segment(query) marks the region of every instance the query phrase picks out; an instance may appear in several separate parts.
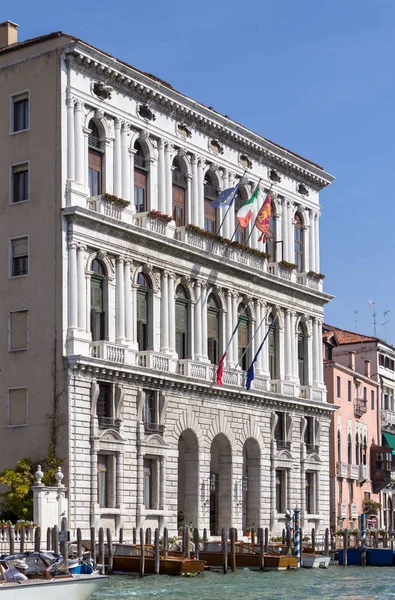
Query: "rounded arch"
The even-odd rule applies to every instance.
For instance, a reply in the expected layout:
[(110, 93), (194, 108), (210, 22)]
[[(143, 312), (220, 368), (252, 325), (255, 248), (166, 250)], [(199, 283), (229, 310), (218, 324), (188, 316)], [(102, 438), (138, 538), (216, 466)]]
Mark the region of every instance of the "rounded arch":
[(213, 420), (206, 434), (204, 441), (206, 450), (210, 448), (213, 440), (216, 436), (220, 434), (225, 436), (229, 442), (232, 450), (232, 454), (234, 452), (242, 451), (240, 445), (225, 415), (224, 411), (220, 411), (219, 415)]
[(90, 124), (92, 121), (97, 128), (101, 138), (111, 137), (111, 133), (109, 124), (103, 115), (94, 110), (90, 110), (85, 116), (84, 121), (84, 128), (90, 130)]
[(114, 267), (111, 260), (108, 255), (104, 254), (99, 251), (94, 251), (88, 254), (85, 266), (85, 272), (89, 274), (92, 273), (91, 268), (92, 263), (95, 259), (99, 261), (104, 265), (106, 272), (106, 276), (109, 280), (114, 278)]
[(192, 283), (186, 280), (182, 277), (180, 277), (175, 280), (175, 288), (176, 294), (179, 287), (183, 288), (185, 294), (185, 298), (189, 301), (191, 301), (194, 297)]
[(154, 275), (150, 269), (145, 269), (139, 266), (135, 271), (133, 275), (133, 284), (137, 286), (147, 287), (147, 288), (155, 291), (156, 287), (156, 281)]
[(130, 138), (130, 142), (129, 149), (133, 151), (136, 149), (135, 144), (138, 143), (142, 150), (145, 159), (152, 158), (157, 158), (155, 149), (150, 138), (141, 131), (132, 131)]
[(190, 430), (196, 437), (199, 448), (203, 443), (204, 435), (199, 423), (197, 416), (191, 411), (189, 411), (181, 414), (179, 418), (174, 427), (173, 434), (173, 441), (176, 443), (181, 435), (185, 430)]
[(172, 163), (173, 167), (176, 167), (179, 171), (185, 175), (189, 174), (189, 164), (185, 156), (176, 153), (173, 158)]
[(303, 206), (299, 205), (294, 208), (293, 213), (293, 220), (294, 222), (298, 219), (302, 228), (306, 226), (307, 226), (308, 222), (307, 221), (308, 217), (307, 212)]
[(221, 188), (221, 183), (218, 170), (213, 170), (209, 164), (206, 169), (204, 171), (204, 185), (208, 184), (212, 186), (217, 189)]

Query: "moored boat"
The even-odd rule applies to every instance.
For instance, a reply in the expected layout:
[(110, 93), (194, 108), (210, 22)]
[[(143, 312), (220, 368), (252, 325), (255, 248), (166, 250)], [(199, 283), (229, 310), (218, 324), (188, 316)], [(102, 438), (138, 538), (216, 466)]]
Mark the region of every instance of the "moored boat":
[[(129, 544), (113, 544), (113, 571), (129, 573), (139, 573), (141, 560), (140, 553), (140, 546)], [(190, 575), (200, 573), (204, 571), (205, 564), (203, 560), (198, 560), (190, 558), (184, 558), (177, 556), (167, 556), (161, 555), (159, 561), (159, 573), (170, 575)], [(154, 548), (148, 545), (144, 547), (145, 555), (145, 573), (150, 574), (155, 572)]]
[(274, 554), (264, 553), (264, 570), (279, 571), (290, 569), (296, 569), (298, 565), (298, 558), (295, 556), (283, 554)]
[(307, 568), (328, 568), (330, 563), (330, 556), (326, 556), (322, 555), (307, 553), (309, 554), (302, 554), (302, 558), (301, 561), (302, 567)]

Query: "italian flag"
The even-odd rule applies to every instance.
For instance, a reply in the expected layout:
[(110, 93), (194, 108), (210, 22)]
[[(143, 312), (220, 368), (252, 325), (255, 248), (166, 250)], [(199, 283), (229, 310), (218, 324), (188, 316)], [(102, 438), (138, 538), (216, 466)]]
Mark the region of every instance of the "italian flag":
[(252, 216), (256, 209), (256, 203), (259, 193), (259, 183), (255, 189), (255, 190), (251, 196), (239, 210), (237, 213), (237, 217), (241, 226), (246, 227), (251, 219)]

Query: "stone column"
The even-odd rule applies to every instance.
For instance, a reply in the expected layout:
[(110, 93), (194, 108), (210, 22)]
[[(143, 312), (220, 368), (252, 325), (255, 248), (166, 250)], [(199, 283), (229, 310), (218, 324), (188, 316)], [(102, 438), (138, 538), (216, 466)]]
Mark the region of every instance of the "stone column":
[(204, 169), (205, 163), (204, 159), (199, 159), (198, 168), (198, 226), (204, 229)]
[(313, 345), (313, 383), (316, 385), (319, 381), (319, 364), (318, 331), (318, 323), (317, 318), (313, 318), (313, 341), (312, 339)]
[(91, 485), (90, 483), (91, 491), (91, 500), (90, 519), (90, 523), (91, 527), (95, 527), (95, 517), (96, 507), (98, 503), (98, 488), (97, 486), (98, 482), (97, 471), (98, 473), (97, 456), (97, 450), (94, 445), (91, 449)]
[(284, 349), (285, 351), (284, 344), (284, 327), (282, 324), (281, 316), (282, 312), (280, 308), (277, 312), (278, 316), (276, 325), (278, 326), (279, 342), (280, 355), (279, 358), (279, 379), (283, 380), (285, 376), (285, 370)]
[(324, 380), (323, 373), (323, 359), (322, 336), (322, 320), (318, 319), (317, 322), (317, 331), (318, 359), (318, 379), (319, 383), (323, 384)]
[[(226, 347), (230, 341), (233, 329), (232, 310), (232, 294), (230, 290), (226, 290), (226, 305), (227, 309), (226, 320), (226, 336), (224, 350), (225, 352)], [(232, 344), (230, 344), (227, 355), (226, 360), (226, 364), (228, 365), (232, 364), (233, 360)]]
[(125, 339), (125, 300), (124, 277), (124, 257), (118, 257), (116, 263), (116, 341), (119, 343), (123, 343)]
[(170, 350), (173, 354), (176, 351), (175, 346), (176, 346), (175, 339), (175, 302), (175, 277), (174, 273), (169, 273), (168, 282), (168, 298), (169, 320), (169, 342)]
[(289, 228), (288, 219), (287, 198), (282, 198), (282, 230), (283, 252), (283, 260), (288, 261), (289, 257), (288, 248), (288, 226)]
[(135, 212), (134, 187), (134, 155), (136, 154), (136, 150), (129, 148), (127, 152), (129, 160), (129, 164), (128, 169), (129, 169), (130, 193), (130, 198), (131, 204), (129, 208), (133, 213)]
[(123, 505), (124, 499), (124, 458), (122, 452), (117, 452), (116, 455), (116, 505), (119, 509)]
[(75, 177), (75, 140), (74, 109), (75, 99), (69, 96), (67, 99), (67, 177), (68, 181), (73, 181)]
[(199, 360), (202, 356), (202, 286), (200, 281), (197, 281), (195, 287), (195, 358)]
[(290, 334), (291, 356), (291, 368), (290, 370), (292, 379), (297, 379), (297, 358), (296, 335), (296, 315), (294, 311), (291, 311), (290, 322)]
[(310, 213), (310, 266), (311, 270), (315, 271), (316, 273), (316, 257), (315, 250), (316, 252), (315, 231), (315, 211), (311, 210)]
[(114, 195), (121, 196), (122, 191), (121, 188), (121, 120), (116, 118), (115, 123), (115, 131), (114, 154)]
[(208, 291), (207, 284), (202, 284), (201, 288), (202, 292), (201, 320), (202, 326), (202, 358), (208, 360), (208, 351), (207, 328), (207, 293)]
[[(283, 240), (282, 231), (283, 210), (281, 206), (280, 199), (278, 202), (278, 212), (274, 216), (275, 229), (273, 242), (275, 242)], [(272, 248), (273, 248), (272, 253), (271, 259), (269, 259), (270, 262), (279, 261), (283, 258), (282, 255), (283, 249), (281, 248), (281, 244), (277, 244), (273, 243)]]
[(131, 275), (131, 261), (127, 258), (124, 263), (124, 288), (125, 298), (124, 302), (125, 306), (125, 338), (127, 342), (131, 342), (133, 338), (133, 317), (132, 298)]
[[(238, 294), (233, 292), (232, 297), (232, 310), (233, 324), (232, 331), (236, 326), (238, 318), (238, 309), (237, 305), (238, 301)], [(236, 332), (233, 338), (232, 344), (233, 356), (233, 362), (236, 366), (238, 363), (238, 332)]]
[[(229, 229), (229, 213), (223, 223), (220, 233), (223, 237), (230, 238)], [(225, 169), (223, 179), (223, 188), (227, 190), (230, 186), (229, 181), (229, 171)], [(224, 218), (227, 211), (228, 207), (224, 207), (218, 209), (220, 220), (217, 226), (217, 230), (219, 228), (220, 224)]]
[(122, 160), (122, 198), (129, 201), (131, 200), (130, 177), (130, 159), (128, 149), (128, 144), (129, 128), (128, 124), (124, 122), (122, 125), (121, 141), (122, 155), (121, 162)]
[(165, 178), (166, 184), (165, 183), (166, 204), (166, 208), (165, 213), (171, 216), (173, 212), (172, 207), (172, 175), (171, 154), (173, 150), (173, 147), (171, 143), (167, 142), (165, 150)]
[(313, 339), (311, 329), (312, 331), (312, 323), (310, 318), (308, 325), (307, 323), (307, 327), (308, 332), (307, 337), (307, 350), (308, 354), (307, 358), (308, 364), (308, 379), (307, 384), (311, 386), (313, 381)]
[(285, 309), (285, 379), (292, 379), (292, 358), (291, 337), (291, 312), (289, 309)]
[[(83, 164), (86, 166), (83, 166), (83, 175), (82, 173), (83, 184), (88, 193), (90, 193), (89, 190), (89, 147), (88, 149), (90, 129), (86, 128), (82, 128), (82, 144), (83, 148), (82, 150)], [(77, 172), (77, 166), (76, 169)]]
[[(269, 375), (269, 339), (267, 338), (265, 343), (262, 349), (261, 356), (261, 367), (264, 374)], [(265, 319), (262, 326), (264, 329), (262, 336), (266, 335), (268, 331), (269, 326), (268, 322), (267, 307), (266, 303), (261, 302), (261, 315), (262, 319), (265, 315)]]
[(161, 279), (161, 341), (161, 351), (166, 353), (169, 349), (169, 326), (168, 285), (168, 271), (163, 271)]
[(137, 465), (137, 503), (138, 507), (142, 507), (144, 500), (144, 457), (140, 449), (138, 450)]
[(315, 250), (316, 272), (319, 273), (320, 271), (320, 261), (319, 240), (319, 218), (320, 214), (318, 211), (315, 216), (316, 216), (315, 221)]
[(193, 179), (191, 174), (187, 172), (186, 177), (187, 183), (186, 204), (185, 225), (192, 223), (192, 217), (191, 219), (192, 211), (192, 181)]
[(309, 227), (307, 226), (303, 226), (303, 270), (307, 273), (309, 272), (310, 268), (309, 257), (310, 259), (309, 240)]
[(69, 245), (69, 267), (68, 271), (69, 279), (69, 325), (68, 325), (70, 329), (78, 329), (78, 300), (77, 277), (77, 244), (72, 241)]
[(287, 203), (288, 215), (288, 225), (289, 223), (288, 232), (288, 250), (289, 256), (288, 261), (292, 263), (296, 262), (295, 261), (294, 244), (294, 227), (293, 220), (294, 222), (293, 215), (294, 203), (289, 199)]
[(78, 251), (77, 261), (78, 279), (78, 328), (85, 332), (86, 330), (86, 283), (85, 272), (86, 256), (85, 252), (87, 247), (80, 245)]
[[(259, 300), (255, 300), (255, 313), (256, 317), (255, 322), (255, 332), (254, 343), (255, 341), (254, 357), (262, 341), (264, 334), (264, 326), (262, 322), (261, 309), (261, 304)], [(261, 371), (262, 359), (262, 355), (263, 347), (260, 353), (257, 358), (255, 366), (257, 371)]]
[(199, 188), (198, 177), (197, 156), (193, 154), (191, 159), (192, 165), (192, 179), (193, 177), (192, 183), (193, 193), (191, 205), (191, 220), (190, 222), (196, 226), (198, 226), (199, 218), (198, 212), (199, 200)]
[(158, 158), (159, 156), (158, 165), (158, 185), (159, 211), (165, 214), (167, 209), (166, 204), (166, 194), (165, 171), (165, 145), (164, 140), (160, 137), (158, 148)]
[(166, 504), (166, 458), (162, 455), (160, 458), (160, 475), (159, 498), (159, 510), (165, 510)]
[(75, 127), (75, 176), (76, 182), (82, 185), (85, 183), (84, 176), (84, 168), (88, 169), (88, 165), (84, 163), (84, 143), (83, 120), (84, 114), (83, 116), (84, 104), (82, 101), (78, 100), (75, 106), (75, 121), (74, 119)]
[[(232, 205), (229, 210), (226, 220), (228, 221), (228, 235), (229, 239), (233, 236), (235, 229), (235, 200), (234, 200)], [(233, 187), (237, 185), (235, 179), (235, 174), (229, 174), (229, 187)]]

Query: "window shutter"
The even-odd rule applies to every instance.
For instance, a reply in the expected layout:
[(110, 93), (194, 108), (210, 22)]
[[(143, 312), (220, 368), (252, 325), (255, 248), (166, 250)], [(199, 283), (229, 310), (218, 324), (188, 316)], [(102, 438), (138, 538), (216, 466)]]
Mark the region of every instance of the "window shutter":
[(15, 312), (10, 312), (10, 349), (13, 350), (22, 349), (27, 347), (27, 333), (28, 315), (28, 311), (19, 311)]
[(103, 301), (102, 284), (101, 280), (97, 280), (93, 278), (91, 280), (91, 309), (96, 312), (103, 312)]
[(137, 319), (138, 321), (143, 323), (147, 323), (147, 295), (143, 292), (138, 292), (137, 295)]
[(12, 241), (13, 249), (13, 257), (15, 258), (25, 256), (29, 255), (28, 254), (28, 239), (26, 238), (21, 238)]
[(176, 303), (176, 331), (181, 333), (186, 332), (187, 328), (187, 308), (185, 304), (181, 303)]
[(11, 426), (23, 425), (27, 424), (27, 388), (20, 388), (18, 389), (10, 389), (9, 392), (8, 422), (8, 425)]
[(219, 330), (218, 324), (219, 326), (218, 319), (218, 313), (210, 310), (209, 309), (207, 317), (208, 333), (208, 338), (217, 339), (218, 339), (218, 328)]
[(247, 323), (243, 322), (241, 322), (239, 326), (238, 333), (239, 331), (239, 347), (243, 347), (243, 348), (247, 347), (248, 343), (247, 336), (248, 338), (248, 330)]

